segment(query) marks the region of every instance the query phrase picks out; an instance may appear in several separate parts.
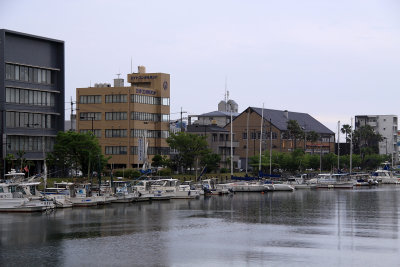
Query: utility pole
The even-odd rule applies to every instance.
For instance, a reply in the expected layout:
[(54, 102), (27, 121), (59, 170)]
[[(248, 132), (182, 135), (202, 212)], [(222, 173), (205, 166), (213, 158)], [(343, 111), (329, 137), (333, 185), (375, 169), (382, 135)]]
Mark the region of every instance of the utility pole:
[(71, 123), (70, 128), (71, 131), (74, 130), (73, 127), (74, 129), (73, 124), (73, 113), (74, 109), (73, 107), (74, 103), (72, 99), (72, 95), (71, 97), (71, 103), (70, 101), (71, 107), (70, 122)]
[(182, 106), (181, 108), (180, 114), (181, 116), (180, 120), (181, 122), (181, 132), (185, 131), (184, 130), (183, 123), (183, 113), (187, 113), (187, 112), (182, 110)]

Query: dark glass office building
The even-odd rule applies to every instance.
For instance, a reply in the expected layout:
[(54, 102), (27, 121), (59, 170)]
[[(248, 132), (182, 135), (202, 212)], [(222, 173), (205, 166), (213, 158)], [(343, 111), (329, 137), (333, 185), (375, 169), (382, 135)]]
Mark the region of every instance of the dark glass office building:
[(43, 172), (43, 161), (47, 152), (52, 151), (57, 131), (64, 131), (64, 118), (65, 114), (64, 105), (65, 94), (64, 49), (65, 42), (4, 29), (0, 29), (0, 98), (1, 152), (3, 174), (11, 169), (9, 158), (14, 158), (13, 166), (18, 169), (21, 164), (18, 160), (21, 156), (32, 164), (29, 168), (31, 174)]

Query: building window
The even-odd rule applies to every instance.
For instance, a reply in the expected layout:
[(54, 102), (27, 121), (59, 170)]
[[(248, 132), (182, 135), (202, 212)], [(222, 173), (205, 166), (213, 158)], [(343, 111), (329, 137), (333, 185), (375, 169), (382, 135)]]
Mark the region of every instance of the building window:
[(132, 112), (131, 115), (131, 119), (133, 120), (148, 121), (161, 122), (159, 121), (165, 122), (169, 122), (170, 115), (168, 114), (151, 113), (139, 112)]
[(106, 95), (105, 98), (105, 103), (127, 103), (127, 95), (125, 94), (116, 94), (114, 95)]
[[(55, 104), (55, 93), (44, 91), (31, 90), (27, 89), (10, 88), (6, 88), (6, 102), (9, 103), (28, 105), (45, 106), (54, 106)], [(31, 98), (29, 97), (31, 94)]]
[(98, 138), (102, 137), (101, 136), (101, 129), (92, 129), (94, 130), (88, 129), (82, 129), (81, 128), (80, 133), (86, 134), (91, 133), (93, 133), (94, 136)]
[(105, 154), (108, 155), (123, 155), (127, 154), (127, 147), (125, 146), (106, 146), (105, 149)]
[[(170, 148), (168, 147), (148, 147), (147, 154), (150, 155), (169, 155), (170, 152)], [(130, 150), (131, 154), (133, 155), (137, 155), (138, 153), (138, 147), (136, 146), (132, 146)]]
[(127, 112), (106, 112), (105, 115), (105, 119), (108, 120), (126, 120), (127, 118)]
[(131, 94), (131, 102), (134, 103), (138, 103), (154, 105), (160, 105), (169, 106), (170, 104), (170, 100), (169, 98), (165, 98), (155, 97), (144, 95), (135, 94)]
[(80, 99), (80, 104), (101, 104), (101, 95), (81, 95), (79, 101)]
[(15, 152), (19, 151), (32, 152), (41, 152), (45, 149), (45, 152), (53, 151), (53, 150), (55, 139), (54, 137), (50, 137), (46, 136), (47, 137), (39, 136), (9, 136), (8, 134), (7, 139), (7, 152)]
[(142, 137), (153, 138), (168, 138), (170, 134), (169, 135), (169, 131), (150, 130), (140, 129), (132, 129), (131, 132), (131, 137), (138, 138)]
[(81, 112), (80, 115), (80, 119), (81, 121), (85, 121), (96, 120), (96, 121), (101, 120), (101, 112)]
[(11, 128), (46, 128), (51, 129), (49, 128), (54, 128), (55, 122), (55, 115), (36, 113), (21, 112), (7, 111), (6, 114), (6, 127)]
[(127, 130), (125, 129), (107, 129), (106, 128), (105, 133), (106, 138), (122, 138), (127, 137)]
[(6, 64), (6, 79), (10, 80), (14, 80), (33, 83), (51, 84), (54, 83), (53, 75), (53, 71), (51, 70), (44, 69), (17, 65), (15, 64)]

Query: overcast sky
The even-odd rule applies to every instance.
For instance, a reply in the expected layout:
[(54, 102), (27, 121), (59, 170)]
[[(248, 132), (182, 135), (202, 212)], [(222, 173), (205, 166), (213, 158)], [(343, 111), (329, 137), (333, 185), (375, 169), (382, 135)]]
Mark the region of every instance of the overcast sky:
[[(350, 124), (350, 118), (356, 115), (373, 114), (388, 114), (399, 115), (398, 91), (400, 87), (400, 0), (344, 0), (326, 1), (320, 0), (232, 1), (147, 1), (112, 1), (0, 0), (0, 28), (4, 28), (65, 41), (66, 77), (66, 103), (75, 98), (76, 87), (85, 87), (98, 82), (111, 82), (119, 72), (125, 80), (131, 69), (131, 57), (135, 72), (138, 65), (145, 65), (148, 72), (163, 72), (171, 74), (171, 113), (179, 112), (181, 107), (190, 114), (199, 114), (216, 110), (218, 102), (224, 99), (225, 79), (232, 99), (239, 103), (239, 112), (250, 106), (274, 109), (308, 113), (319, 120), (332, 130), (337, 133), (337, 121)], [(171, 118), (178, 118), (179, 114), (171, 114)]]

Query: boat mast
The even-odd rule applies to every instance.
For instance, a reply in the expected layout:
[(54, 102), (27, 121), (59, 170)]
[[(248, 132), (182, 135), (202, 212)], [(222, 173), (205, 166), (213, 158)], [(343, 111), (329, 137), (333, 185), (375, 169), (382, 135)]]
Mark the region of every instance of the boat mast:
[(352, 128), (353, 120), (351, 117), (350, 132), (350, 168), (349, 170), (351, 175), (352, 171), (352, 157), (353, 143), (352, 145), (353, 139), (353, 132)]
[(246, 166), (245, 168), (246, 172), (246, 176), (248, 173), (248, 154), (249, 138), (249, 120), (250, 110), (250, 106), (247, 110), (247, 116), (246, 133), (246, 138), (247, 136), (246, 141)]
[(338, 141), (337, 139), (338, 145), (337, 147), (338, 151), (337, 155), (338, 157), (338, 162), (337, 171), (339, 172), (340, 167), (339, 163), (340, 165), (340, 121), (338, 121)]
[(262, 114), (261, 123), (260, 136), (259, 153), (259, 174), (261, 171), (261, 159), (262, 145), (263, 129), (263, 119), (264, 121), (263, 114), (264, 104), (263, 102)]
[(270, 176), (271, 178), (272, 172), (272, 122), (270, 117), (270, 174), (269, 172)]

